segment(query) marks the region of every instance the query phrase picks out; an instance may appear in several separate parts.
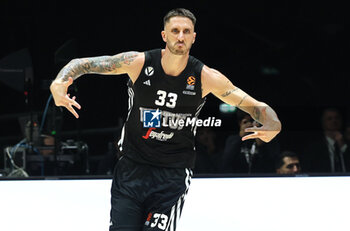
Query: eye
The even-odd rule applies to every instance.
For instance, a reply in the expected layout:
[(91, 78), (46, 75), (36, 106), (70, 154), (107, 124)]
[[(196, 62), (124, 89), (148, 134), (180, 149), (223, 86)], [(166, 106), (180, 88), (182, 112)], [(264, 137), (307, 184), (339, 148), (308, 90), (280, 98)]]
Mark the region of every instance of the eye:
[(294, 163), (287, 165), (286, 168), (291, 169), (295, 166), (298, 168), (300, 168), (300, 164), (297, 163), (293, 164)]
[(289, 165), (287, 165), (286, 168), (291, 169), (293, 168), (293, 165), (291, 164)]
[(176, 34), (180, 32), (179, 31), (177, 28), (174, 28), (170, 31)]
[(184, 32), (185, 34), (189, 34), (190, 33), (190, 29), (185, 29)]

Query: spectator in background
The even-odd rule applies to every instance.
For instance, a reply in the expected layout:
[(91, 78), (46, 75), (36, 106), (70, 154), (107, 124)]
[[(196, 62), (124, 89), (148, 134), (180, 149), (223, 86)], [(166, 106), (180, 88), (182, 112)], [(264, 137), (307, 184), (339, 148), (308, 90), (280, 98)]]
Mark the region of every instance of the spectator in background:
[(214, 173), (219, 173), (219, 162), (222, 155), (223, 150), (219, 148), (219, 146), (216, 141), (216, 134), (211, 127), (199, 127), (196, 134), (196, 160), (194, 170), (193, 170), (195, 174)]
[(278, 174), (299, 174), (301, 173), (301, 169), (300, 162), (299, 158), (297, 154), (291, 151), (284, 151), (279, 155), (277, 156), (275, 164), (276, 172)]
[(350, 152), (343, 133), (343, 118), (341, 113), (338, 109), (334, 108), (327, 108), (323, 110), (321, 117), (322, 129), (323, 130), (321, 136), (316, 138), (316, 140), (310, 143), (305, 150), (302, 157), (303, 169), (304, 172), (332, 173), (346, 172), (350, 171)]
[(349, 148), (350, 142), (350, 122), (348, 122), (345, 130), (345, 137), (344, 135), (345, 139), (345, 142)]
[(259, 126), (252, 118), (250, 115), (240, 110), (236, 112), (239, 130), (238, 134), (231, 135), (227, 138), (221, 163), (221, 171), (224, 173), (275, 173), (274, 164), (274, 160), (275, 156), (279, 153), (279, 144), (277, 139), (270, 143), (266, 143), (259, 139), (254, 139), (250, 140), (242, 141), (242, 137), (246, 135), (245, 129), (249, 127), (253, 127), (255, 125)]

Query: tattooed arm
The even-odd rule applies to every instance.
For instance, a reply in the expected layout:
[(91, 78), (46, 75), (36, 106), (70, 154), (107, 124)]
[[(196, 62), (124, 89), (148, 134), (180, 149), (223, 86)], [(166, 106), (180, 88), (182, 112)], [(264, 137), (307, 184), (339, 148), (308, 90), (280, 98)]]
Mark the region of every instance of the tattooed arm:
[(131, 80), (135, 82), (139, 74), (144, 63), (144, 53), (132, 52), (126, 52), (112, 56), (105, 56), (75, 59), (74, 59), (61, 69), (56, 78), (52, 83), (50, 87), (56, 106), (64, 106), (77, 118), (79, 117), (73, 106), (79, 109), (82, 107), (76, 102), (74, 95), (72, 98), (68, 93), (67, 95), (68, 88), (76, 79), (85, 74), (95, 73), (96, 74), (111, 75), (128, 74)]
[[(139, 72), (142, 64), (143, 66), (144, 58), (144, 54), (136, 52), (127, 52), (111, 56), (105, 56), (86, 58), (74, 59), (71, 61), (61, 70), (56, 78), (58, 80), (68, 81), (68, 78), (71, 77), (75, 80), (81, 76), (85, 74), (93, 73), (100, 74), (129, 74), (130, 78), (134, 81), (136, 77), (135, 72)], [(136, 68), (139, 66), (140, 68)]]
[(264, 141), (267, 142), (271, 141), (281, 130), (281, 124), (275, 112), (271, 107), (266, 104), (262, 102), (258, 101), (237, 87), (233, 85), (229, 79), (219, 72), (206, 66), (204, 66), (202, 70), (202, 95), (203, 97), (210, 93), (213, 94), (224, 102), (231, 105), (236, 106), (242, 110), (250, 114), (252, 118), (264, 126), (258, 127), (246, 128), (246, 132), (254, 132), (251, 134), (247, 135), (242, 138), (242, 140), (259, 138)]

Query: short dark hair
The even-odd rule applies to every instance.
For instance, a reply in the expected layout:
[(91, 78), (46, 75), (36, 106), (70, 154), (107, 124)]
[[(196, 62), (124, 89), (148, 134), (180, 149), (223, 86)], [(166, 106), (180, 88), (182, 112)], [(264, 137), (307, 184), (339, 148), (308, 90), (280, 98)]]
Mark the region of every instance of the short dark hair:
[(322, 113), (321, 117), (323, 120), (324, 115), (325, 117), (326, 112), (334, 112), (338, 113), (342, 118), (342, 113), (340, 109), (336, 107), (326, 107), (324, 108), (323, 108), (321, 113)]
[(251, 117), (250, 114), (247, 113), (239, 109), (236, 111), (236, 118), (239, 125), (241, 121), (247, 116)]
[(285, 151), (284, 151), (276, 157), (275, 162), (275, 169), (278, 169), (283, 166), (284, 162), (284, 158), (287, 157), (293, 158), (297, 158), (299, 159), (298, 155), (295, 152), (287, 150)]
[(182, 8), (171, 9), (164, 17), (163, 20), (164, 28), (166, 24), (172, 17), (180, 16), (181, 17), (185, 17), (189, 18), (192, 22), (195, 27), (196, 22), (196, 18), (192, 12), (186, 9)]

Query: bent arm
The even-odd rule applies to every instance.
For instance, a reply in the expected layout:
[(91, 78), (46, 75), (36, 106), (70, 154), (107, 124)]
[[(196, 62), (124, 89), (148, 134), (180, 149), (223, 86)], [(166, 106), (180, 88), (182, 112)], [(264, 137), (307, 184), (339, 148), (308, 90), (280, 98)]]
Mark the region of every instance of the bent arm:
[(135, 78), (137, 78), (136, 72), (143, 66), (141, 64), (142, 60), (142, 53), (136, 52), (126, 52), (111, 56), (104, 56), (85, 58), (78, 58), (71, 61), (64, 67), (60, 71), (55, 80), (68, 81), (69, 76), (74, 80), (85, 74), (92, 74), (90, 73), (107, 75), (124, 74), (129, 74), (129, 77), (134, 81)]
[[(208, 94), (211, 93), (224, 102), (231, 105), (235, 106), (251, 115), (252, 118), (264, 126), (258, 129), (261, 131), (266, 131), (259, 134), (253, 134), (247, 136), (242, 139), (244, 140), (248, 138), (250, 139), (255, 138), (259, 138), (266, 142), (268, 142), (274, 138), (281, 130), (281, 124), (276, 113), (270, 106), (263, 102), (258, 101), (245, 92), (239, 88), (233, 85), (231, 81), (225, 76), (218, 71), (210, 68), (204, 65), (202, 72), (202, 79), (203, 97)], [(256, 129), (247, 129), (252, 132), (256, 132)], [(269, 137), (265, 137), (266, 134)]]
[(107, 75), (124, 74), (128, 74), (131, 80), (135, 82), (141, 70), (144, 63), (144, 53), (134, 52), (126, 52), (111, 56), (105, 56), (74, 59), (61, 69), (56, 78), (50, 85), (50, 90), (54, 99), (56, 106), (64, 106), (77, 118), (79, 117), (73, 106), (79, 109), (82, 107), (76, 102), (75, 96), (71, 97), (67, 92), (69, 87), (76, 79), (85, 74), (91, 74), (91, 73)]

